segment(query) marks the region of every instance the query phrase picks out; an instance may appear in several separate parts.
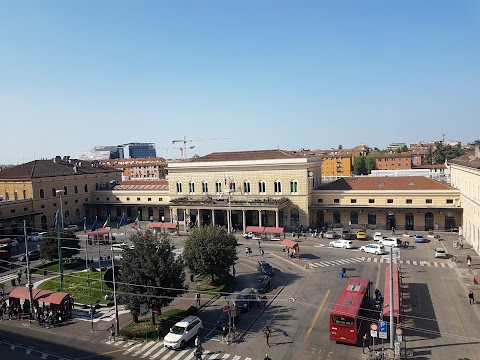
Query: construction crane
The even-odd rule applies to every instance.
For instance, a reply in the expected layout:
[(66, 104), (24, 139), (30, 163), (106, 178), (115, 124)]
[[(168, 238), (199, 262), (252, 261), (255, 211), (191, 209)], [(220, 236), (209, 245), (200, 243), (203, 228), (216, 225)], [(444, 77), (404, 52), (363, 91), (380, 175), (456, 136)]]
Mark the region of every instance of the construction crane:
[(175, 149), (180, 149), (182, 154), (182, 158), (185, 159), (187, 158), (187, 150), (195, 148), (195, 146), (187, 146), (187, 143), (191, 142), (204, 141), (229, 140), (228, 139), (230, 138), (222, 138), (202, 139), (188, 139), (185, 135), (182, 140), (173, 140), (171, 144), (180, 143), (184, 144), (180, 147)]

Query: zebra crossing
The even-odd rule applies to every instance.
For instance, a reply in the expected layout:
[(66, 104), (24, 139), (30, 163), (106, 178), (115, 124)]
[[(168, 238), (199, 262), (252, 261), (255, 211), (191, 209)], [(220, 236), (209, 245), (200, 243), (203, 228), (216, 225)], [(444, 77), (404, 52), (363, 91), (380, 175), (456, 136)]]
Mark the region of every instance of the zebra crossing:
[[(136, 357), (140, 359), (159, 360), (194, 360), (194, 348), (187, 348), (183, 350), (175, 350), (165, 347), (161, 341), (150, 341), (138, 343), (139, 342), (120, 340), (109, 340), (104, 343), (121, 349), (118, 351), (127, 356)], [(230, 354), (225, 352), (205, 350), (202, 357), (203, 360), (253, 360), (253, 358)]]
[[(390, 258), (388, 257), (356, 257), (338, 260), (333, 260), (318, 262), (314, 262), (309, 264), (309, 268), (321, 268), (325, 267), (343, 265), (362, 262), (381, 263), (385, 263), (385, 264), (390, 262)], [(401, 264), (419, 266), (437, 267), (442, 268), (454, 268), (457, 266), (453, 263), (447, 262), (442, 262), (419, 260), (403, 260), (393, 259), (393, 263)]]

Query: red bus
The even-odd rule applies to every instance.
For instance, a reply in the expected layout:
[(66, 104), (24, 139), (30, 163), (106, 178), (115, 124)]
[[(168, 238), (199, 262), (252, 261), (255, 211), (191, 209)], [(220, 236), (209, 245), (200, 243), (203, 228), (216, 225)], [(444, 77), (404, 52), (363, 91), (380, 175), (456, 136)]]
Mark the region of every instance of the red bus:
[[(393, 306), (394, 320), (397, 325), (401, 322), (400, 315), (400, 288), (398, 267), (396, 263), (392, 264), (393, 284)], [(383, 306), (383, 320), (389, 322), (390, 320), (390, 266), (387, 266), (385, 271), (384, 290), (383, 295), (384, 299)]]
[(349, 278), (331, 311), (330, 316), (330, 340), (343, 343), (353, 344), (357, 344), (362, 335), (362, 321), (367, 318), (371, 302), (372, 284), (369, 279), (363, 278)]

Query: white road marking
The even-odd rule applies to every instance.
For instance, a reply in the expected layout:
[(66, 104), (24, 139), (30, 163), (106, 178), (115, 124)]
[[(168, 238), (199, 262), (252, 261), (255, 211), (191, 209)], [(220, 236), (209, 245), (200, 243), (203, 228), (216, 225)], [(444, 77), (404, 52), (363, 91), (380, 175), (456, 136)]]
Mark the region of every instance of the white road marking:
[(156, 358), (162, 354), (163, 352), (167, 350), (167, 349), (168, 348), (164, 347), (162, 348), (155, 354), (150, 357), (151, 360), (155, 359)]
[(145, 358), (146, 357), (159, 347), (164, 345), (163, 344), (162, 342), (158, 342), (155, 346), (152, 347), (141, 356), (141, 358)]

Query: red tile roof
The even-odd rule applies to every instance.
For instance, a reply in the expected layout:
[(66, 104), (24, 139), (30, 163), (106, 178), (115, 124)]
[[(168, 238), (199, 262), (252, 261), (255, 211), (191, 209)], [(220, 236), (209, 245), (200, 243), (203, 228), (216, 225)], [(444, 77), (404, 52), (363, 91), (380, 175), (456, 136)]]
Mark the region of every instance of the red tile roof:
[(449, 160), (448, 163), (459, 165), (472, 168), (479, 169), (480, 169), (480, 156), (475, 156), (475, 151), (473, 152), (469, 152), (459, 157)]
[(193, 159), (190, 161), (197, 162), (206, 162), (229, 161), (238, 161), (261, 160), (284, 159), (298, 158), (302, 158), (306, 157), (305, 155), (296, 153), (291, 151), (277, 150), (257, 150), (253, 151), (225, 152), (218, 152), (209, 154), (205, 156)]
[(128, 181), (124, 181), (119, 184), (115, 185), (114, 190), (143, 190), (147, 191), (156, 190), (169, 190), (169, 185), (168, 180), (144, 180), (134, 181), (130, 180)]
[(319, 190), (381, 190), (451, 190), (455, 188), (443, 183), (421, 176), (406, 176), (404, 177), (361, 177), (343, 178), (327, 184), (321, 187)]

